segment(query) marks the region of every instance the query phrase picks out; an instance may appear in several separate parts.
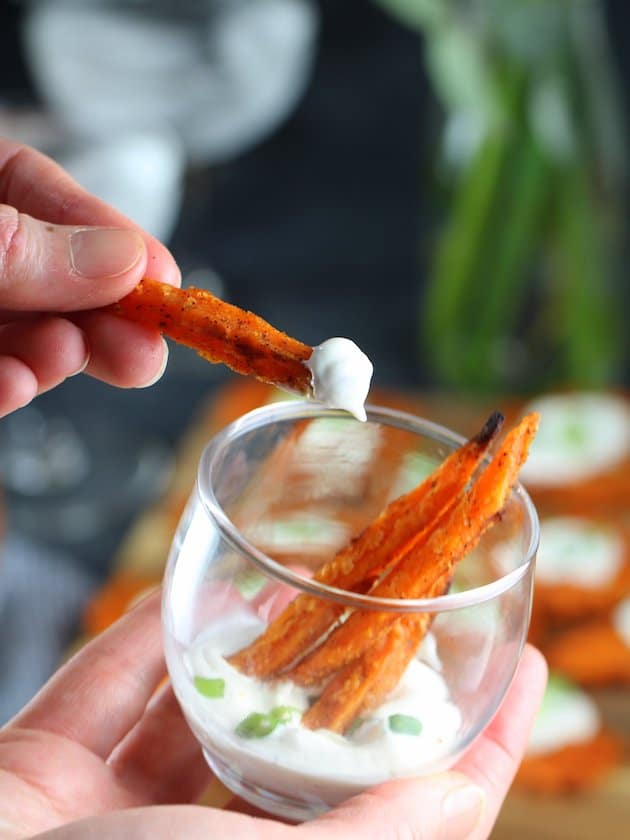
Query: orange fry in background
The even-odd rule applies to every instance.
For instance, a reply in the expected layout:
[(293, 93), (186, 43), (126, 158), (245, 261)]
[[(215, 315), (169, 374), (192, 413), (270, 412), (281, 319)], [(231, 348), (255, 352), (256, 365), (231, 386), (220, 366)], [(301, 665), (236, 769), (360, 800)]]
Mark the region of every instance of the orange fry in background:
[(514, 782), (515, 788), (542, 794), (554, 795), (580, 792), (594, 789), (613, 768), (623, 761), (623, 744), (621, 738), (603, 728), (595, 737), (587, 741), (568, 745), (552, 753), (536, 755), (526, 755), (519, 768)]
[(585, 686), (630, 685), (630, 648), (616, 631), (609, 618), (599, 618), (587, 623), (570, 627), (554, 635), (544, 647), (543, 651), (551, 667), (575, 681)]
[[(412, 537), (429, 526), (463, 491), (501, 428), (504, 416), (495, 411), (476, 436), (453, 452), (428, 478), (411, 491), (390, 503), (374, 522), (315, 574), (315, 580), (349, 591), (369, 588), (370, 576), (375, 570), (382, 571), (398, 559), (400, 552)], [(245, 673), (265, 678), (288, 666), (322, 636), (344, 611), (344, 606), (303, 593), (295, 599), (258, 639), (246, 648), (229, 658), (230, 663)]]
[(306, 396), (312, 396), (311, 373), (304, 363), (311, 356), (313, 348), (274, 328), (259, 316), (223, 301), (206, 290), (194, 288), (181, 289), (145, 278), (132, 292), (110, 308), (114, 314), (158, 330), (168, 337), (191, 348), (211, 363), (222, 363), (237, 372)]
[[(507, 436), (490, 463), (455, 507), (445, 513), (426, 531), (422, 532), (405, 547), (405, 553), (385, 579), (370, 590), (370, 596), (386, 598), (414, 598), (429, 597), (442, 577), (449, 574), (455, 565), (473, 549), (505, 505), (538, 427), (539, 415), (529, 414)], [(315, 685), (365, 653), (396, 620), (396, 613), (355, 610), (348, 619), (330, 634), (322, 645), (318, 646), (292, 669), (286, 676), (301, 685)]]

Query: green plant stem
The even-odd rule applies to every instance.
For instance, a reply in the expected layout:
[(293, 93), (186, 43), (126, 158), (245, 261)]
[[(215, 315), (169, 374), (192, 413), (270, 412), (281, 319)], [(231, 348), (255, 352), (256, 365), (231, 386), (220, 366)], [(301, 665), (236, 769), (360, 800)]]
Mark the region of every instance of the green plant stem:
[(496, 384), (497, 372), (509, 368), (497, 356), (516, 333), (527, 290), (532, 259), (538, 243), (548, 201), (550, 182), (550, 167), (537, 142), (524, 129), (522, 140), (515, 146), (510, 180), (503, 185), (500, 213), (495, 214), (495, 226), (487, 234), (491, 244), (482, 272), (478, 272), (475, 282), (482, 285), (483, 294), (476, 297), (482, 301), (470, 319), (469, 339), (463, 371), (468, 382), (484, 387), (491, 387)]
[(566, 376), (568, 384), (584, 386), (600, 384), (610, 379), (614, 369), (618, 350), (621, 346), (619, 314), (615, 312), (613, 301), (609, 291), (611, 265), (605, 259), (601, 228), (586, 174), (578, 163), (560, 174), (558, 186), (557, 225), (555, 240), (555, 260), (558, 270), (558, 283), (555, 313), (562, 349), (565, 356)]

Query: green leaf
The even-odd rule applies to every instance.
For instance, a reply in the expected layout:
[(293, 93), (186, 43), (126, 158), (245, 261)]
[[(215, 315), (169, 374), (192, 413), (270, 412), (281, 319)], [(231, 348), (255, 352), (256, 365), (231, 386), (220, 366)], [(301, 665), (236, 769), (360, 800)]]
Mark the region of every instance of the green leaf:
[(208, 678), (199, 676), (195, 676), (193, 680), (195, 687), (200, 694), (208, 698), (216, 699), (219, 698), (223, 698), (225, 690), (225, 680), (222, 678)]
[(416, 736), (420, 735), (423, 727), (421, 721), (414, 716), (402, 714), (396, 714), (388, 716), (388, 724), (391, 731), (400, 734)]
[(554, 241), (556, 269), (555, 303), (556, 307), (556, 335), (563, 358), (567, 382), (576, 387), (600, 387), (609, 381), (621, 355), (623, 314), (615, 303), (615, 270), (602, 225), (602, 213), (583, 164), (570, 167), (563, 172), (556, 185), (558, 218)]

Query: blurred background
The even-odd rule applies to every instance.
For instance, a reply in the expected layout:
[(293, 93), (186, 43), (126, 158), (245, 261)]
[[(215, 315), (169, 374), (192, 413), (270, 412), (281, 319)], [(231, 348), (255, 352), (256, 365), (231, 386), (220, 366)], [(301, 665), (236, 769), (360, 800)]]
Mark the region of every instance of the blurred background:
[[(412, 401), (417, 410), (467, 433), (489, 403), (518, 407), (543, 394), (585, 394), (611, 399), (621, 438), (617, 459), (594, 473), (600, 513), (610, 527), (627, 530), (630, 460), (628, 303), (628, 215), (629, 13), (623, 0), (88, 0), (8, 0), (0, 11), (0, 134), (36, 146), (63, 164), (81, 183), (128, 215), (171, 247), (187, 285), (204, 286), (312, 345), (332, 335), (350, 335), (375, 362), (375, 387), (393, 404)], [(143, 586), (158, 580), (174, 525), (191, 483), (200, 446), (226, 420), (266, 398), (258, 391), (232, 392), (233, 375), (173, 346), (162, 382), (147, 391), (119, 391), (79, 376), (0, 423), (0, 461), (6, 522), (0, 569), (0, 723), (30, 697), (75, 641), (103, 628)], [(562, 805), (543, 797), (534, 811), (515, 800), (502, 836), (528, 836), (533, 812), (540, 837), (588, 837), (585, 819), (602, 811), (630, 821), (628, 774), (621, 757), (593, 803), (588, 785), (572, 823)], [(585, 482), (580, 477), (564, 495), (540, 496), (542, 515), (575, 514)], [(630, 721), (617, 711), (629, 696), (617, 691), (600, 702), (626, 751)], [(630, 592), (619, 584), (595, 617), (605, 623)], [(630, 683), (630, 664), (614, 680)], [(567, 669), (564, 677), (588, 684)], [(628, 541), (623, 561), (630, 568)]]

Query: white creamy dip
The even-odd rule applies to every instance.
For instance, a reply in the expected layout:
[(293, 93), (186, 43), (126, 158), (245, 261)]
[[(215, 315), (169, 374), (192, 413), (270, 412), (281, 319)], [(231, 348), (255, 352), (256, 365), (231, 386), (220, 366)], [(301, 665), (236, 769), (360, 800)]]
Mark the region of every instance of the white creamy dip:
[(525, 412), (537, 411), (541, 418), (540, 427), (531, 447), (528, 458), (521, 470), (520, 477), (525, 485), (530, 484), (551, 486), (580, 481), (609, 469), (630, 454), (630, 409), (623, 399), (614, 395), (594, 393), (545, 395), (526, 406)]
[(364, 405), (369, 390), (373, 369), (372, 363), (354, 342), (346, 338), (336, 337), (327, 340), (314, 348), (311, 356), (305, 363), (311, 372), (314, 398), (326, 406), (346, 410), (362, 421), (367, 420)]
[(584, 743), (595, 737), (601, 726), (601, 718), (598, 708), (592, 698), (585, 692), (562, 678), (551, 676), (531, 733), (527, 751), (528, 756), (555, 752), (566, 746), (577, 743)]
[(624, 563), (625, 546), (622, 536), (614, 530), (578, 517), (554, 517), (541, 521), (540, 528), (541, 537), (536, 566), (536, 580), (544, 584), (569, 584), (585, 588), (594, 588), (605, 586), (615, 579)]
[[(188, 651), (185, 659), (189, 677), (186, 685), (178, 685), (178, 696), (192, 726), (202, 737), (210, 750), (247, 782), (289, 796), (298, 794), (301, 799), (330, 806), (367, 787), (395, 777), (414, 775), (443, 762), (437, 769), (445, 769), (461, 725), (461, 714), (450, 698), (444, 679), (434, 668), (439, 662), (432, 638), (428, 637), (397, 686), (380, 707), (369, 712), (351, 734), (343, 736), (324, 729), (313, 731), (299, 724), (300, 713), (306, 711), (316, 691), (299, 687), (288, 681), (263, 682), (244, 675), (228, 664), (224, 657), (246, 645), (266, 627), (250, 613), (233, 614), (219, 627), (211, 627)], [(265, 737), (240, 737), (236, 731), (239, 724), (253, 712), (268, 714), (279, 707), (289, 707), (297, 712)], [(205, 697), (194, 686), (194, 677), (224, 680), (223, 697)], [(392, 731), (392, 716), (410, 716), (421, 724), (420, 734), (409, 734)]]
[(627, 598), (618, 604), (614, 611), (612, 616), (613, 626), (615, 630), (622, 639), (626, 645), (630, 648), (630, 598)]

